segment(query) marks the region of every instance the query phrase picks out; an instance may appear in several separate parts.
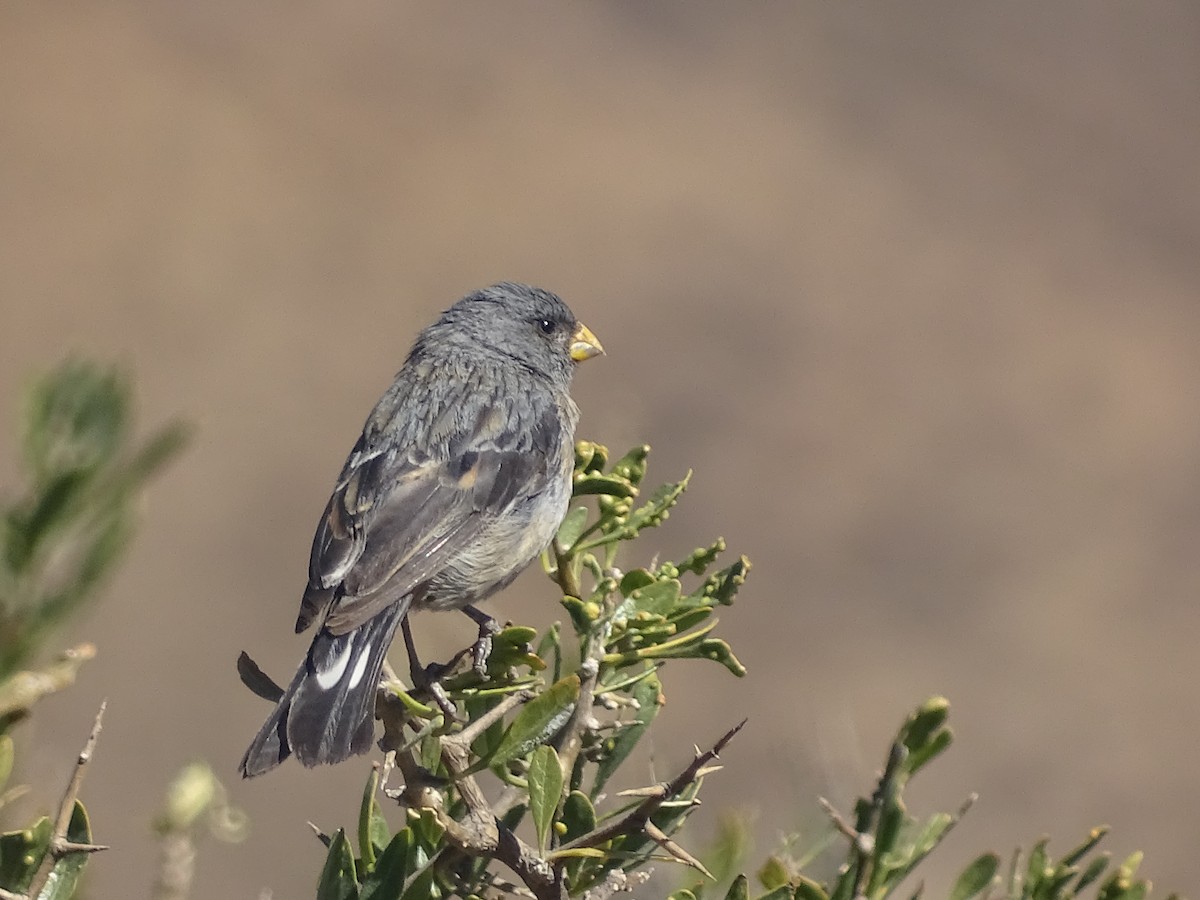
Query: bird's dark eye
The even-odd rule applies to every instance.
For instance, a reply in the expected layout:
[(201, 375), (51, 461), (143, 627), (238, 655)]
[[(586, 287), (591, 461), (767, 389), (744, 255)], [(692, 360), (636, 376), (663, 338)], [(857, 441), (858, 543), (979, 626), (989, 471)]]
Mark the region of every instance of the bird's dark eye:
[(546, 335), (552, 335), (556, 329), (556, 324), (552, 321), (548, 319), (542, 319), (537, 324), (541, 332)]

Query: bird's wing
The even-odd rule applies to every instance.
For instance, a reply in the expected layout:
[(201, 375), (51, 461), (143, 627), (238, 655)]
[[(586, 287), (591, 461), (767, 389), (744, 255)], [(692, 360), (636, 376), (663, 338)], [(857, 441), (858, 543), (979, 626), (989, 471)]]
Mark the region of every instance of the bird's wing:
[(490, 520), (518, 500), (541, 491), (546, 471), (548, 429), (535, 428), (534, 446), (505, 450), (501, 445), (514, 443), (489, 433), (485, 440), (456, 442), (463, 448), (444, 460), (429, 460), (397, 448), (377, 453), (367, 452), (362, 439), (349, 460), (316, 531), (310, 562), (309, 582), (296, 627), (301, 631), (332, 603), (323, 625), (336, 635), (352, 630), (429, 579), (473, 541)]

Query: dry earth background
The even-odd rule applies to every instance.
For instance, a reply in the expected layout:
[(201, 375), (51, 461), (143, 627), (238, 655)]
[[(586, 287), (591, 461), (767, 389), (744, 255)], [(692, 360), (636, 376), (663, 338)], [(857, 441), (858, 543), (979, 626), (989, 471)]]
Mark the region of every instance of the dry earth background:
[[(293, 766), (251, 784), (234, 781), (234, 764), (267, 710), (236, 682), (233, 659), (245, 647), (282, 678), (304, 650), (290, 632), (314, 522), (343, 457), (418, 326), (466, 290), (505, 277), (559, 290), (602, 338), (611, 355), (579, 374), (584, 434), (614, 445), (651, 441), (658, 476), (698, 471), (685, 506), (645, 549), (677, 553), (720, 533), (757, 564), (741, 603), (722, 624), (751, 673), (741, 682), (706, 664), (678, 665), (657, 753), (666, 766), (745, 713), (752, 723), (726, 755), (702, 822), (723, 806), (757, 807), (764, 849), (778, 828), (812, 819), (819, 792), (842, 804), (870, 778), (889, 735), (911, 705), (936, 692), (951, 697), (959, 743), (915, 800), (924, 812), (978, 789), (982, 799), (939, 856), (949, 864), (1052, 832), (1061, 851), (1093, 824), (1112, 823), (1115, 852), (1144, 846), (1155, 882), (1195, 894), (1200, 886), (1197, 659), (1200, 503), (1200, 309), (1200, 8), (1190, 4), (474, 4), (7, 3), (0, 10), (0, 417), (10, 424), (21, 384), (71, 349), (124, 362), (137, 374), (146, 423), (181, 414), (200, 426), (193, 448), (149, 493), (137, 547), (97, 612), (62, 638), (100, 645), (84, 684), (40, 710), (25, 779), (58, 790), (100, 697), (111, 698), (107, 726), (85, 793), (101, 836), (117, 847), (93, 864), (90, 897), (143, 896), (155, 857), (149, 821), (169, 777), (193, 756), (213, 761), (254, 820), (247, 844), (203, 848), (196, 897), (309, 897), (321, 857), (304, 824), (350, 821), (367, 762), (312, 773)], [(500, 616), (541, 623), (561, 613), (538, 579), (526, 579), (491, 606)], [(420, 619), (423, 645), (444, 651), (471, 637), (465, 617)], [(7, 423), (0, 476), (15, 472)], [(935, 865), (931, 890), (944, 891), (950, 872)]]

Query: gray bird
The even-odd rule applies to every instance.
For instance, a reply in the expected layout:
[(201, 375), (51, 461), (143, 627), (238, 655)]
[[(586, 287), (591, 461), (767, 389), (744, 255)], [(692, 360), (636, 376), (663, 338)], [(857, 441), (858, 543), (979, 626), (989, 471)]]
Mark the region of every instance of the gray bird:
[(471, 606), (509, 584), (551, 541), (568, 509), (578, 408), (568, 394), (575, 364), (604, 352), (598, 340), (555, 294), (528, 285), (501, 283), (463, 297), (420, 334), (395, 380), (374, 408), (346, 462), (316, 531), (296, 631), (320, 623), (305, 660), (240, 762), (244, 777), (263, 774), (293, 754), (305, 766), (335, 763), (369, 750), (374, 734), (374, 699), (387, 649), (409, 610), (464, 609), (480, 624), (481, 642), (490, 619)]

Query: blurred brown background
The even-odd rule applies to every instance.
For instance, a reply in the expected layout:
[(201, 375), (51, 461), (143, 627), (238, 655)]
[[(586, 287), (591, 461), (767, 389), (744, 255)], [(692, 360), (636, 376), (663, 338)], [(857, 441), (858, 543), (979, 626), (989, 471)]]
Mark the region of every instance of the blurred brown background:
[[(1148, 850), (1144, 871), (1160, 885), (1194, 893), (1200, 881), (1197, 660), (1200, 503), (1200, 309), (1200, 10), (1187, 4), (473, 4), (110, 3), (0, 5), (0, 475), (12, 484), (11, 424), (22, 384), (70, 350), (124, 362), (136, 374), (146, 423), (182, 414), (200, 426), (194, 447), (148, 494), (142, 536), (103, 605), (62, 640), (95, 639), (101, 651), (82, 686), (45, 704), (31, 730), (43, 754), (23, 774), (56, 796), (100, 697), (111, 698), (107, 726), (84, 794), (109, 852), (92, 865), (91, 897), (143, 896), (155, 850), (148, 823), (170, 776), (189, 758), (211, 759), (254, 820), (247, 844), (204, 846), (196, 897), (310, 897), (321, 854), (303, 822), (349, 823), (368, 762), (237, 783), (233, 767), (267, 709), (237, 683), (233, 662), (242, 647), (284, 679), (307, 645), (290, 634), (314, 523), (357, 429), (422, 324), (468, 289), (506, 277), (560, 291), (610, 350), (577, 378), (585, 434), (617, 447), (648, 440), (659, 478), (697, 469), (685, 506), (642, 549), (683, 552), (721, 532), (757, 565), (740, 604), (722, 624), (751, 673), (741, 682), (706, 664), (679, 664), (656, 751), (664, 768), (744, 714), (752, 718), (710, 789), (701, 835), (722, 806), (756, 807), (764, 852), (780, 828), (813, 820), (818, 793), (844, 806), (871, 778), (888, 738), (909, 707), (935, 692), (951, 697), (958, 743), (914, 801), (922, 813), (953, 806), (972, 789), (982, 798), (927, 873), (936, 892), (973, 853), (1052, 835), (1060, 852), (1101, 821), (1114, 825), (1113, 851)], [(497, 615), (538, 624), (561, 615), (551, 592), (531, 577), (491, 605)], [(445, 650), (471, 639), (465, 616), (420, 619), (424, 646)]]

